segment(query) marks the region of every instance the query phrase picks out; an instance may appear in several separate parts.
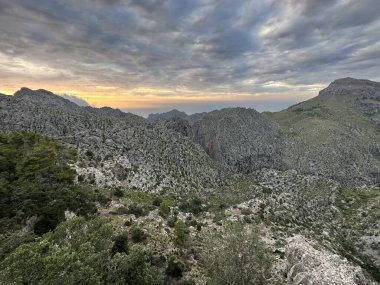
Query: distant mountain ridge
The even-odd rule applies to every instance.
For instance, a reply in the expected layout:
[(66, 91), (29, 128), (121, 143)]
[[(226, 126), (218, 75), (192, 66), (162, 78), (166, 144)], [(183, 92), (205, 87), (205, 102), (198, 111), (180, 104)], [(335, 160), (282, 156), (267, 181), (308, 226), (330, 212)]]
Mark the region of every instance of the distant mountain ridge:
[(164, 119), (182, 118), (186, 118), (189, 116), (184, 112), (176, 110), (178, 109), (173, 109), (173, 110), (163, 113), (150, 114), (147, 119), (150, 122), (156, 122), (163, 119), (166, 120)]

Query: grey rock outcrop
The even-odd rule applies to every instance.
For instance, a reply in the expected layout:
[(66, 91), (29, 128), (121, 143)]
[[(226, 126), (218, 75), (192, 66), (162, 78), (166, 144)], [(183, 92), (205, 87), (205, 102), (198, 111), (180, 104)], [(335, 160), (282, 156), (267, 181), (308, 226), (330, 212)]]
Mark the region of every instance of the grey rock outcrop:
[(311, 284), (326, 285), (330, 285), (334, 284), (339, 285), (375, 285), (376, 283), (368, 279), (364, 274), (361, 268), (350, 263), (338, 255), (332, 253), (322, 249), (315, 249), (303, 236), (296, 236), (289, 239), (286, 248), (286, 255), (288, 272), (287, 277), (287, 284), (292, 285), (307, 285)]

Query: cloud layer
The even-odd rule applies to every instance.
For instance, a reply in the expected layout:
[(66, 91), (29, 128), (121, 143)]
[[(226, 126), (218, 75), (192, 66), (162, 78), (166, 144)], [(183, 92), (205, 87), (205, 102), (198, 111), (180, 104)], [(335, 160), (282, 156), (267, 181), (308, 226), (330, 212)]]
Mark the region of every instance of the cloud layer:
[(241, 105), (265, 101), (287, 102), (300, 100), (315, 95), (318, 90), (334, 79), (348, 76), (379, 80), (380, 52), (380, 1), (376, 0), (251, 0), (80, 0), (0, 0), (0, 91), (16, 89), (24, 85), (80, 96), (94, 105), (109, 105), (126, 109), (161, 109), (172, 105), (201, 104), (206, 101), (210, 108), (224, 102)]

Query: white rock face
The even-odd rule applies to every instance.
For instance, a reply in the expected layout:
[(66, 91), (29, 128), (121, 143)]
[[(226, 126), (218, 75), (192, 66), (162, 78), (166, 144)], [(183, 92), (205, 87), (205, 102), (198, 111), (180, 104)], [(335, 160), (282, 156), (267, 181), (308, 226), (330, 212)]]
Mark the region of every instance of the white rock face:
[(360, 267), (356, 266), (339, 256), (325, 250), (318, 250), (313, 247), (311, 243), (301, 236), (295, 236), (287, 240), (286, 252), (288, 275), (287, 280), (287, 284), (292, 285), (308, 285), (306, 284), (331, 285), (335, 284), (338, 285), (375, 285), (376, 283), (369, 280), (367, 278)]

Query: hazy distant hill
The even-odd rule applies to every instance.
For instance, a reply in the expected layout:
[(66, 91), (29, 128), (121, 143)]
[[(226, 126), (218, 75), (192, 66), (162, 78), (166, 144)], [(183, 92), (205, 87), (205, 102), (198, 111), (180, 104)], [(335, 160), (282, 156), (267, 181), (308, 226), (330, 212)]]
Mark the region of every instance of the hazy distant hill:
[(172, 110), (164, 113), (162, 113), (150, 114), (147, 119), (150, 122), (156, 122), (160, 120), (170, 119), (177, 118), (186, 118), (189, 116), (184, 112), (182, 112), (175, 109)]

